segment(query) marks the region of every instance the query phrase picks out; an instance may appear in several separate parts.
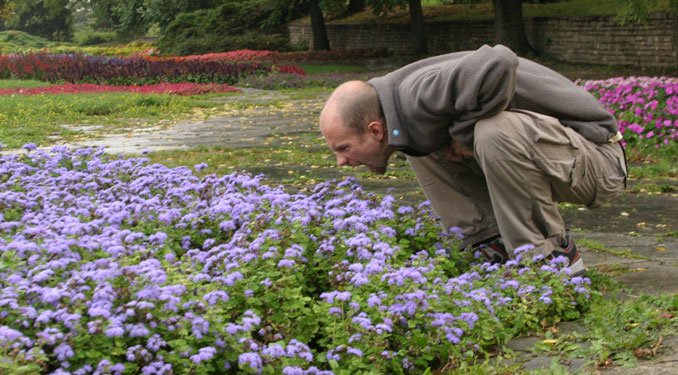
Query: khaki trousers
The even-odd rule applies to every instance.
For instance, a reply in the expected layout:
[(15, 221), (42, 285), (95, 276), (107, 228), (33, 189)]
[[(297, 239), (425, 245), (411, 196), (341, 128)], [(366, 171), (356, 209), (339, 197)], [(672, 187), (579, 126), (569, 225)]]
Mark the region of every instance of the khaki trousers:
[(535, 246), (532, 255), (548, 255), (557, 247), (563, 245), (566, 231), (565, 224), (558, 210), (558, 201), (564, 201), (582, 204), (592, 208), (612, 199), (624, 188), (627, 174), (624, 152), (620, 144), (612, 143), (597, 145), (587, 140), (575, 131), (559, 123), (557, 119), (527, 111), (511, 110), (480, 121), (475, 125), (473, 157), (457, 162), (446, 160), (441, 151), (421, 157), (407, 157), (426, 196), (445, 228), (459, 227), (464, 235), (464, 243), (468, 246), (500, 234), (509, 252), (520, 246), (531, 244)]

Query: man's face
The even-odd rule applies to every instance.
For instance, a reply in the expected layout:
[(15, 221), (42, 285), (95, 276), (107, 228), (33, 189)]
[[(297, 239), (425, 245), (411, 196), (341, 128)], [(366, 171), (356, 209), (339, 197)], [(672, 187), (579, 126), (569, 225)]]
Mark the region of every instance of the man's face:
[(371, 123), (366, 132), (359, 134), (346, 126), (336, 125), (321, 127), (321, 131), (329, 147), (335, 154), (339, 166), (346, 166), (356, 167), (364, 164), (371, 171), (375, 173), (382, 174), (386, 172), (388, 159), (390, 155), (384, 133), (379, 123)]

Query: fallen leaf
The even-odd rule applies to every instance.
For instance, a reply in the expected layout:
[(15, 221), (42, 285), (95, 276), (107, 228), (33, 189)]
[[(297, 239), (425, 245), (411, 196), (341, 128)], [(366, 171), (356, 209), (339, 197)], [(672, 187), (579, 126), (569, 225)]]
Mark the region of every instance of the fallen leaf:
[(559, 341), (555, 339), (544, 339), (546, 340), (542, 340), (542, 343), (550, 345), (553, 345), (557, 343)]
[(666, 247), (662, 245), (659, 245), (655, 247), (655, 250), (659, 252), (663, 252), (667, 251), (667, 248)]
[(644, 348), (637, 348), (633, 350), (635, 356), (640, 359), (648, 359), (653, 357), (654, 355), (652, 349)]

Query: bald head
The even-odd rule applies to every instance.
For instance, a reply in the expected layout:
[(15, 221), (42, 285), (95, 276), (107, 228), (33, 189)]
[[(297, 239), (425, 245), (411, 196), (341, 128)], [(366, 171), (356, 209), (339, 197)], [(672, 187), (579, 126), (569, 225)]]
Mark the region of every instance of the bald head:
[(348, 81), (337, 87), (328, 99), (321, 113), (320, 120), (320, 124), (321, 130), (325, 127), (338, 124), (347, 127), (360, 134), (365, 132), (367, 124), (373, 121), (378, 120), (383, 123), (383, 116), (378, 96), (376, 90), (370, 85), (363, 81)]
[(330, 96), (321, 112), (320, 121), (320, 129), (330, 149), (334, 152), (339, 166), (365, 166), (373, 172), (382, 174), (386, 171), (390, 155), (395, 151), (389, 144), (387, 129), (376, 90), (370, 85), (362, 81), (349, 81), (339, 86)]

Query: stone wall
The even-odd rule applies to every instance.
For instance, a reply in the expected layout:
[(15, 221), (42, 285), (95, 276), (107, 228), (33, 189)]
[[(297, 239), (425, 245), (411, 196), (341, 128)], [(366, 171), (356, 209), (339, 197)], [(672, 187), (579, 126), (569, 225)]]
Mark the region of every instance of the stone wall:
[[(531, 44), (539, 51), (565, 61), (576, 63), (591, 63), (656, 67), (677, 67), (678, 53), (676, 46), (678, 35), (677, 15), (669, 13), (654, 13), (646, 24), (634, 24), (620, 25), (611, 17), (543, 18), (525, 19), (525, 27)], [(411, 48), (409, 25), (383, 24), (362, 25), (338, 24), (327, 24), (328, 35), (332, 49), (350, 49), (385, 48), (395, 53), (407, 53)], [(477, 48), (483, 44), (494, 44), (494, 25), (492, 20), (485, 21), (467, 21), (427, 23), (427, 39), (430, 52), (436, 54)], [(310, 25), (291, 25), (289, 29), (290, 39), (293, 43), (312, 43), (312, 35)]]

